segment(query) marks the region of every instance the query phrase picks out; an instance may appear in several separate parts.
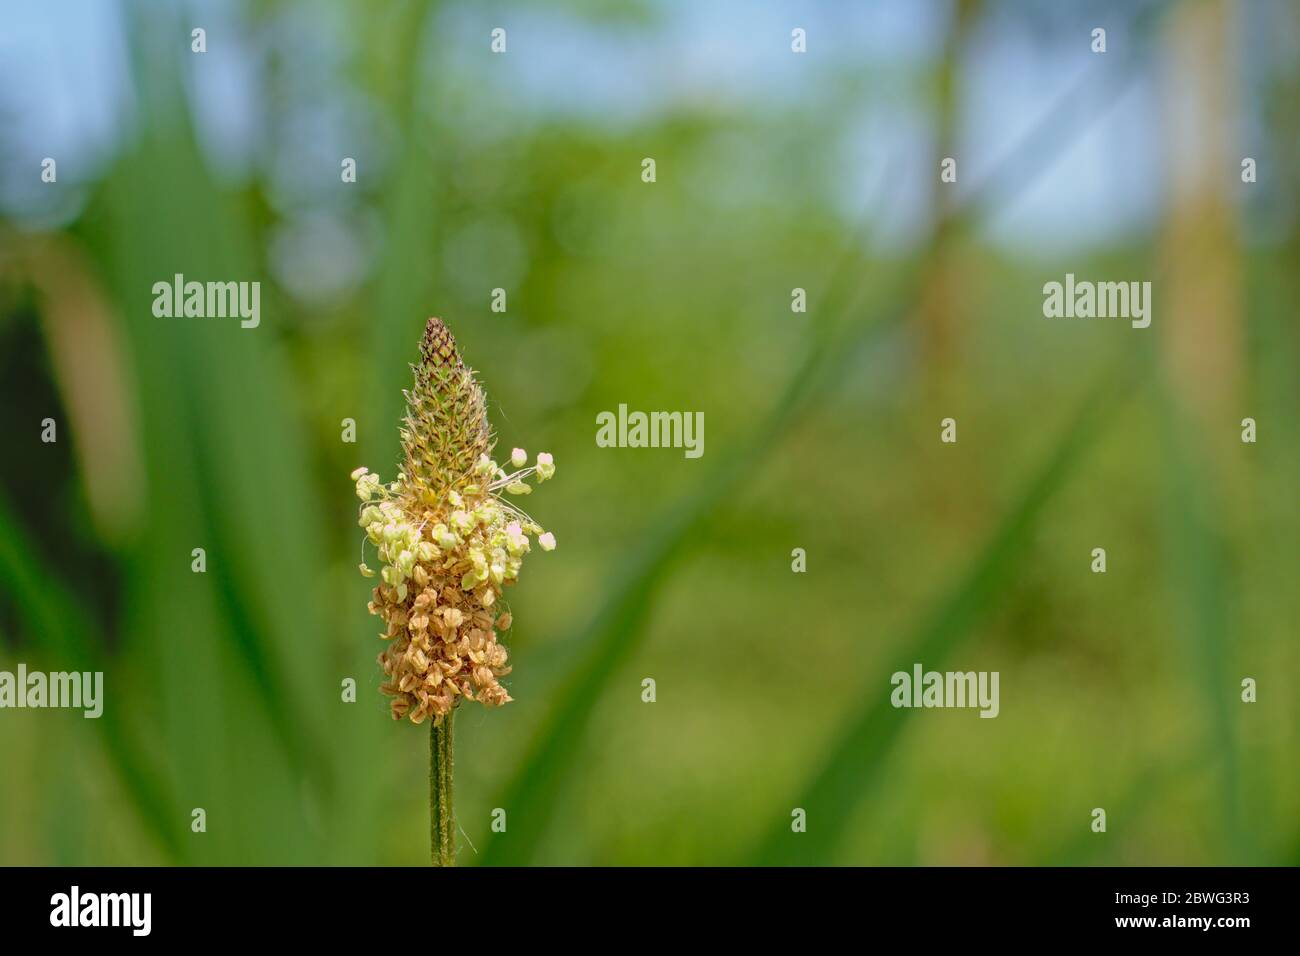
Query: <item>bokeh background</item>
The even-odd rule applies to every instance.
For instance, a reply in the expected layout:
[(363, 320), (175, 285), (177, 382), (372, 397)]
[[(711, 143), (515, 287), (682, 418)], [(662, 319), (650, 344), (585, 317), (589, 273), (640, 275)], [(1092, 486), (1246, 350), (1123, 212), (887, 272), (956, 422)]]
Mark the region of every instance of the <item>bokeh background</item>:
[[(348, 474), (358, 464), (393, 475), (402, 396), (425, 316), (443, 315), (484, 380), (501, 444), (554, 453), (559, 473), (527, 502), (560, 547), (531, 559), (511, 596), (514, 704), (461, 710), (456, 729), (462, 863), (1300, 864), (1299, 556), (1300, 12), (1292, 2), (547, 3), (7, 2), (0, 11), (0, 668), (104, 670), (106, 712), (0, 711), (0, 862), (7, 864), (419, 864), (428, 860), (427, 730), (388, 719)], [(928, 668), (1001, 672), (1001, 715), (891, 709), (889, 674), (919, 661)], [(1153, 325), (1044, 319), (1041, 286), (1069, 272), (1083, 279), (1154, 282)], [(260, 280), (262, 323), (153, 317), (151, 285), (180, 271), (191, 280)], [(618, 407), (704, 412), (706, 454), (596, 447), (595, 414)], [(939, 183), (939, 159), (958, 158), (958, 183)], [(939, 443), (940, 419), (958, 420), (958, 443)], [(1089, 573), (1093, 547), (1108, 549), (1108, 573)], [(494, 807), (507, 808), (507, 834), (488, 831)], [(1242, 678), (1258, 680), (1258, 703), (1240, 702)], [(1257, 419), (1258, 443), (1240, 442), (1242, 418)], [(1108, 833), (1090, 832), (1092, 808), (1107, 809)], [(56, 158), (58, 183), (40, 182), (42, 158)], [(1107, 29), (1107, 53), (1090, 52), (1092, 28)], [(808, 833), (791, 833), (792, 808), (807, 810)], [(207, 810), (207, 833), (189, 831), (193, 807)], [(489, 51), (494, 27), (507, 30), (507, 54)], [(40, 442), (43, 418), (58, 420), (57, 443)], [(190, 52), (192, 28), (206, 29), (207, 53)], [(341, 183), (342, 158), (357, 160), (357, 183)], [(194, 547), (206, 548), (207, 574), (189, 570)], [(793, 28), (806, 29), (808, 53), (791, 53)], [(642, 158), (657, 160), (657, 183), (641, 182)], [(793, 288), (807, 289), (808, 312), (791, 312)], [(1242, 183), (1242, 158), (1257, 160), (1258, 182)], [(791, 572), (792, 549), (806, 549), (807, 573)]]

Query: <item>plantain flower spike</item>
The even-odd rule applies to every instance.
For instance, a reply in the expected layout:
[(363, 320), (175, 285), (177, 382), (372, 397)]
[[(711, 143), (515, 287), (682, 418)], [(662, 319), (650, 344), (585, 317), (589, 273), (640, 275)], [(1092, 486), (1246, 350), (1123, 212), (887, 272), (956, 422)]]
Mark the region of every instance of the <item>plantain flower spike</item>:
[[(486, 397), (472, 369), (464, 364), (450, 331), (438, 317), (427, 320), (412, 388), (404, 391), (408, 409), (400, 432), (405, 462), (395, 481), (388, 484), (362, 466), (351, 474), (361, 504), (357, 521), (376, 550), (381, 567), (368, 609), (383, 620), (386, 645), (377, 658), (387, 679), (380, 690), (390, 696), (393, 719), (440, 720), (464, 699), (496, 707), (512, 700), (500, 679), (510, 672), (507, 652), (498, 637), (512, 622), (499, 601), (505, 586), (514, 583), (534, 537), (542, 550), (553, 550), (556, 539), (500, 495), (530, 493), (529, 477), (541, 482), (555, 473), (552, 455), (541, 453), (533, 467), (521, 467), (528, 459), (519, 448), (510, 456), (508, 473), (491, 456), (495, 441), (487, 417)], [(359, 567), (363, 576), (374, 577), (375, 572), (363, 561)]]

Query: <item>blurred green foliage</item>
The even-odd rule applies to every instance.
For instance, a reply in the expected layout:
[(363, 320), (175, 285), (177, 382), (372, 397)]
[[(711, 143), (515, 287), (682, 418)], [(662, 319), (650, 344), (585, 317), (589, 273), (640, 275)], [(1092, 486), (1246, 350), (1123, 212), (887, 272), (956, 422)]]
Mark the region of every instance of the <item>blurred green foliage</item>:
[[(422, 45), (434, 9), (407, 2), (371, 19), (352, 6), (332, 8), (363, 35), (353, 85), (389, 123), (381, 175), (361, 175), (348, 222), (374, 225), (374, 266), (365, 283), (323, 306), (286, 287), (270, 260), (282, 208), (267, 181), (225, 182), (200, 145), (169, 18), (132, 21), (132, 68), (140, 122), (73, 222), (45, 236), (6, 227), (0, 289), (6, 452), (0, 501), (0, 665), (105, 670), (108, 701), (101, 721), (48, 711), (0, 712), (0, 863), (420, 864), (427, 859), (426, 729), (390, 722), (382, 696), (349, 473), (358, 464), (392, 475), (402, 394), (425, 315), (442, 314), (485, 381), (501, 443), (554, 452), (560, 471), (527, 504), (561, 544), (513, 589), (511, 706), (459, 715), (457, 800), (464, 863), (1300, 863), (1297, 694), (1297, 362), (1295, 242), (1204, 253), (1243, 261), (1244, 339), (1242, 405), (1208, 432), (1162, 364), (1162, 340), (1116, 326), (1042, 322), (1041, 282), (1065, 272), (1126, 275), (1160, 260), (1157, 238), (1052, 262), (1010, 256), (980, 231), (1069, 137), (1051, 118), (910, 251), (877, 241), (876, 219), (890, 210), (890, 177), (877, 183), (864, 224), (844, 220), (817, 198), (828, 169), (807, 143), (837, 119), (778, 107), (758, 115), (686, 108), (601, 128), (558, 117), (464, 136), (458, 120), (510, 105), (456, 73), (428, 69)], [(912, 663), (1002, 672), (1002, 715), (890, 708), (888, 674)], [(151, 285), (174, 274), (262, 280), (262, 327), (152, 317)], [(706, 455), (595, 447), (594, 415), (619, 406), (704, 411)], [(111, 418), (113, 376), (90, 376), (57, 345), (75, 315), (100, 316), (129, 415)], [(954, 287), (961, 311), (959, 359), (931, 366), (917, 304), (940, 283)], [(91, 436), (124, 453), (128, 490), (108, 497)], [(514, 261), (507, 314), (489, 312), (493, 267)], [(1085, 117), (1106, 99), (1086, 83), (1061, 106)], [(1259, 445), (1237, 443), (1237, 420), (1249, 413), (1262, 424)], [(637, 178), (649, 143), (659, 165), (653, 188)], [(49, 414), (61, 424), (58, 444), (41, 444), (38, 423)], [(285, 78), (270, 69), (261, 92), (275, 108)], [(335, 164), (298, 171), (340, 190)], [(958, 418), (959, 443), (939, 444), (939, 419)], [(794, 286), (809, 288), (809, 315), (789, 311)], [(1259, 703), (1239, 702), (1241, 677), (1259, 680)], [(1095, 546), (1109, 551), (1108, 574), (1087, 572)], [(1086, 829), (1096, 806), (1110, 816), (1105, 838)], [(791, 808), (808, 810), (808, 834), (790, 833)], [(507, 808), (507, 834), (489, 833), (492, 808)], [(794, 547), (807, 549), (808, 573), (790, 573)], [(208, 833), (189, 831), (193, 807), (206, 809)], [(357, 420), (358, 444), (340, 441), (342, 419)], [(195, 547), (206, 549), (207, 574), (190, 573)], [(657, 702), (641, 702), (642, 678), (657, 680)], [(355, 705), (339, 694), (347, 677), (360, 685)]]

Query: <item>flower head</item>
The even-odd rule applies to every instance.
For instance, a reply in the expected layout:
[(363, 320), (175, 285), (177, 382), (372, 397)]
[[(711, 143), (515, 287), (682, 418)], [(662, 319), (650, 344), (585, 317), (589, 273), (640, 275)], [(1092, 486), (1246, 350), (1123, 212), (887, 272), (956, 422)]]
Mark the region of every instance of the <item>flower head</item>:
[[(369, 608), (384, 621), (385, 648), (378, 657), (387, 679), (380, 690), (393, 697), (391, 708), (394, 719), (439, 720), (463, 700), (476, 700), (493, 707), (511, 699), (499, 679), (510, 673), (507, 651), (496, 636), (511, 625), (510, 615), (496, 607), (504, 586), (516, 580), (532, 534), (544, 551), (554, 549), (556, 540), (497, 493), (528, 494), (528, 476), (544, 481), (555, 473), (550, 454), (538, 454), (536, 466), (526, 469), (527, 453), (514, 448), (508, 463), (516, 470), (508, 476), (491, 456), (493, 440), (486, 414), (486, 397), (473, 371), (464, 364), (451, 333), (440, 319), (430, 318), (426, 325), (412, 387), (405, 392), (407, 411), (400, 433), (405, 458), (397, 480), (386, 486), (363, 466), (350, 475), (363, 502), (358, 521), (383, 562)], [(375, 574), (363, 561), (359, 568), (365, 577)]]

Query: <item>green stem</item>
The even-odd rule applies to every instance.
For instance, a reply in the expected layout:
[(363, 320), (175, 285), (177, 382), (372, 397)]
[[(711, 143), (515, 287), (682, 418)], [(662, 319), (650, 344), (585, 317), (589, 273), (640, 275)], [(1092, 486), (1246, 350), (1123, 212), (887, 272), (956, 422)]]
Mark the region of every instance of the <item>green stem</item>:
[(432, 866), (455, 866), (455, 826), (453, 808), (453, 775), (454, 747), (452, 722), (454, 710), (438, 721), (430, 723), (430, 805)]

